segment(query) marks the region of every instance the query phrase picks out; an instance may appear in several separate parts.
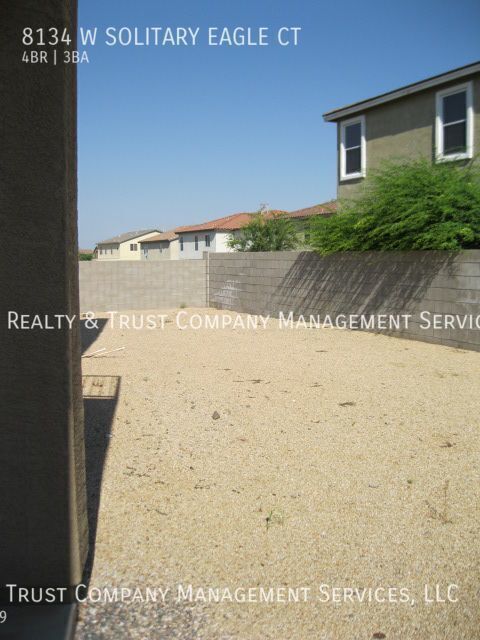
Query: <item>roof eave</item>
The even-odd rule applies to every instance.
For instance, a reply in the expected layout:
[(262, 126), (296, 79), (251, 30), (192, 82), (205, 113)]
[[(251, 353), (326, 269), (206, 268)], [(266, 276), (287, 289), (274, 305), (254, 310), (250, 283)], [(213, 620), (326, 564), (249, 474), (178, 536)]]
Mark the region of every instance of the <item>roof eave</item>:
[(157, 229), (153, 229), (155, 230), (150, 230), (144, 233), (139, 234), (125, 239), (118, 239), (113, 238), (99, 242), (95, 245), (98, 246), (108, 244), (108, 245), (113, 244), (121, 244), (132, 241), (151, 233), (161, 233), (161, 231)]
[(396, 90), (392, 91), (340, 108), (324, 113), (323, 118), (325, 122), (334, 122), (355, 114), (364, 112), (369, 109), (391, 101), (399, 99), (415, 93), (419, 92), (469, 76), (474, 74), (480, 72), (480, 61), (472, 64), (408, 85)]

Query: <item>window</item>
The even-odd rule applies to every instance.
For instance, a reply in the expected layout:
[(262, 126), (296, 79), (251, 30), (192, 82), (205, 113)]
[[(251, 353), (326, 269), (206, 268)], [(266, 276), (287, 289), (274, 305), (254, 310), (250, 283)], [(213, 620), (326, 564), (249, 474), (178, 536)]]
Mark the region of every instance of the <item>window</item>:
[(210, 235), (206, 234), (208, 235), (205, 235), (205, 245), (206, 247), (210, 247)]
[(138, 245), (136, 243), (132, 243), (131, 245), (130, 243), (130, 251), (137, 251)]
[(195, 251), (198, 251), (199, 245), (198, 241), (198, 237), (196, 234), (195, 239)]
[(472, 82), (454, 87), (437, 93), (436, 100), (436, 160), (441, 161), (465, 159), (473, 157), (473, 117), (472, 94)]
[(184, 252), (184, 240), (183, 236), (180, 236), (179, 242), (180, 244), (180, 251)]
[(344, 180), (361, 178), (365, 176), (366, 160), (365, 127), (365, 116), (361, 117), (341, 123), (340, 156), (340, 179)]

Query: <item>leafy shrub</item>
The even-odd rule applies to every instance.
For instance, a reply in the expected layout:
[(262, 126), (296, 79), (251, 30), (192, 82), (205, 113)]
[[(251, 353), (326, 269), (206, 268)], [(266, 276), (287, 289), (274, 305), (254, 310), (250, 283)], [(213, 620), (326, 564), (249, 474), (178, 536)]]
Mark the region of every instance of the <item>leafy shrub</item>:
[(89, 261), (93, 259), (93, 254), (79, 253), (79, 261)]
[(253, 252), (264, 251), (283, 251), (296, 249), (297, 243), (297, 234), (293, 221), (280, 214), (276, 214), (269, 216), (259, 212), (252, 216), (252, 220), (236, 234), (230, 234), (226, 245), (237, 251), (249, 251)]
[(432, 164), (424, 160), (411, 162), (393, 163), (386, 164), (366, 180), (364, 192), (354, 200), (343, 203), (339, 213), (329, 218), (316, 218), (311, 221), (311, 243), (315, 250), (323, 254), (345, 251), (430, 250), (455, 250), (480, 247), (480, 171), (478, 165), (471, 163), (467, 166), (449, 163)]

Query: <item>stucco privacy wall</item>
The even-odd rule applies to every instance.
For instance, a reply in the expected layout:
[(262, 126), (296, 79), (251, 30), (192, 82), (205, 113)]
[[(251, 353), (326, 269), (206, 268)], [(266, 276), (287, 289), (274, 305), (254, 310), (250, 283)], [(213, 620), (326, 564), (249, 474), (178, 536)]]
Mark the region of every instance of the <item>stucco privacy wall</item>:
[(93, 261), (80, 263), (80, 308), (82, 312), (93, 311), (157, 309), (177, 307), (181, 305), (206, 307), (206, 264), (204, 260), (166, 261), (125, 261), (107, 262)]
[(254, 314), (278, 315), (281, 310), (285, 313), (324, 315), (353, 314), (412, 314), (408, 329), (395, 334), (414, 339), (480, 351), (480, 331), (467, 329), (420, 329), (422, 311), (439, 314), (480, 315), (480, 250), (451, 254), (443, 252), (349, 253), (321, 257), (311, 252), (209, 254), (209, 306)]

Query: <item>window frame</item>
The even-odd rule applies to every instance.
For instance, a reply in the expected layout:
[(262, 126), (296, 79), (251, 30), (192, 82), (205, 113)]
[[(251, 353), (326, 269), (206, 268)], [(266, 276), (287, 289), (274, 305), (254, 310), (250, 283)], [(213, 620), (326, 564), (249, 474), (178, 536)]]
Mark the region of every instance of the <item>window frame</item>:
[[(366, 127), (366, 122), (365, 115), (362, 115), (340, 122), (340, 181), (344, 181), (360, 179), (364, 178), (366, 174), (366, 139), (365, 135)], [(347, 127), (359, 123), (361, 124), (360, 153), (361, 164), (360, 171), (348, 174), (346, 172), (346, 152), (347, 150), (345, 146), (346, 130)]]
[(194, 237), (194, 250), (197, 251), (199, 250), (199, 237), (200, 236), (196, 235)]
[(205, 246), (206, 248), (210, 248), (211, 244), (211, 241), (210, 234), (205, 234)]
[(130, 250), (131, 252), (135, 252), (138, 251), (138, 243), (130, 243)]
[(179, 241), (179, 245), (181, 253), (182, 252), (184, 251), (184, 240), (183, 236), (180, 236)]
[[(437, 92), (436, 95), (435, 158), (435, 162), (444, 162), (461, 160), (473, 158), (473, 141), (474, 129), (473, 122), (474, 118), (473, 109), (473, 85), (471, 81), (458, 85), (452, 86)], [(466, 95), (466, 152), (444, 155), (444, 132), (443, 111), (443, 99), (448, 96), (465, 91)]]

